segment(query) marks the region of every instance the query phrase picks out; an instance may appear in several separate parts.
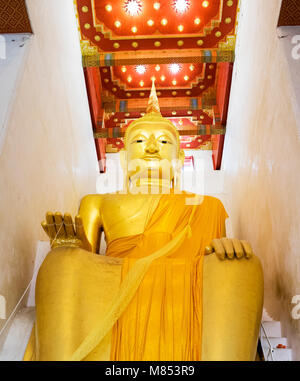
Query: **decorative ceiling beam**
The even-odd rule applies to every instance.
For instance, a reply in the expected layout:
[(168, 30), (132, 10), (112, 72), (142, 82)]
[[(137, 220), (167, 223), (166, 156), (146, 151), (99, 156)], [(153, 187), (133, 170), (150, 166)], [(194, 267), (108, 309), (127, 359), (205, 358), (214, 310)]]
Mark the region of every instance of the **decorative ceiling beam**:
[[(224, 135), (226, 130), (225, 126), (219, 125), (203, 125), (199, 124), (198, 126), (195, 126), (195, 128), (187, 129), (182, 130), (178, 129), (179, 135), (183, 136), (192, 135)], [(125, 131), (125, 129), (121, 128), (103, 128), (102, 131), (96, 132), (94, 133), (94, 137), (95, 139), (102, 138), (115, 138), (124, 137)]]
[(235, 54), (233, 47), (232, 49), (213, 49), (205, 50), (201, 49), (197, 50), (163, 50), (158, 52), (156, 51), (132, 51), (109, 53), (99, 53), (94, 51), (87, 54), (83, 51), (82, 62), (84, 67), (95, 66), (105, 66), (134, 65), (138, 62), (141, 64), (167, 64), (175, 62), (180, 63), (207, 63), (230, 62), (234, 62)]

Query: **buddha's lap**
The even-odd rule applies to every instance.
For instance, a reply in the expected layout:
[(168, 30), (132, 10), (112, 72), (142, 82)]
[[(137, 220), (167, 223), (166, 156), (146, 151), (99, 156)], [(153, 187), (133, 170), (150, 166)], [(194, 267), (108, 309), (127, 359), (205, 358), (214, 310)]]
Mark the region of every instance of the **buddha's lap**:
[[(37, 286), (43, 281), (56, 280), (61, 276), (69, 275), (71, 279), (76, 274), (83, 281), (85, 274), (89, 282), (93, 279), (96, 281), (105, 274), (105, 277), (120, 278), (121, 269), (125, 259), (95, 254), (80, 248), (66, 247), (62, 247), (51, 250), (44, 261), (40, 269), (38, 276), (38, 282)], [(208, 278), (217, 278), (235, 283), (236, 279), (244, 275), (250, 279), (256, 278), (255, 273), (259, 272), (256, 276), (261, 277), (261, 264), (257, 257), (253, 256), (250, 260), (245, 258), (220, 260), (213, 254), (204, 257), (203, 261), (204, 275), (204, 284)], [(162, 265), (167, 268), (169, 266), (173, 268), (189, 265), (193, 266), (199, 262), (199, 258), (187, 259), (184, 253), (176, 258), (170, 258), (166, 257), (155, 261), (151, 266), (154, 268)], [(130, 258), (126, 260), (130, 263), (129, 267), (132, 267), (139, 258)], [(54, 273), (51, 277), (52, 272)]]

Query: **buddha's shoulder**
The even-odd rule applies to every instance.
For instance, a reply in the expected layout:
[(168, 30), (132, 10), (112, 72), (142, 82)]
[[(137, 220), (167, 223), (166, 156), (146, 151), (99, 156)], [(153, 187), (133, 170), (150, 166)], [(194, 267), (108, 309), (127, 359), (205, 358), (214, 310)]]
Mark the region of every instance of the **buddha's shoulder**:
[(198, 199), (203, 202), (216, 205), (223, 206), (223, 205), (222, 201), (218, 198), (213, 196), (199, 194), (186, 191), (183, 192), (183, 193), (186, 197)]
[[(84, 196), (81, 200), (81, 205), (85, 205), (89, 204), (94, 205), (98, 207), (103, 206), (112, 202), (117, 203), (127, 200), (138, 201), (138, 200), (145, 201), (149, 199), (149, 195), (139, 195), (129, 194), (121, 192), (113, 192), (115, 193), (97, 194), (89, 194)], [(198, 194), (186, 191), (183, 191), (178, 194), (174, 194), (164, 195), (164, 197), (171, 198), (184, 197), (187, 204), (192, 205), (206, 205), (210, 207), (217, 207), (224, 208), (223, 203), (217, 197), (205, 195)], [(160, 195), (153, 196), (159, 198), (162, 196)], [(154, 197), (150, 195), (152, 199)]]
[[(98, 206), (112, 202), (116, 203), (121, 202), (125, 200), (136, 200), (140, 199), (142, 200), (149, 199), (149, 195), (138, 194), (134, 194), (126, 193), (120, 191), (120, 192), (107, 193), (103, 194), (89, 194), (84, 196), (81, 200), (81, 204), (92, 203), (94, 203), (98, 205)], [(159, 197), (159, 195), (154, 195), (154, 197)]]
[(105, 200), (114, 199), (117, 197), (119, 197), (119, 193), (115, 193), (97, 194), (88, 194), (82, 197), (81, 201), (81, 205), (83, 203), (87, 203), (92, 202), (101, 203)]

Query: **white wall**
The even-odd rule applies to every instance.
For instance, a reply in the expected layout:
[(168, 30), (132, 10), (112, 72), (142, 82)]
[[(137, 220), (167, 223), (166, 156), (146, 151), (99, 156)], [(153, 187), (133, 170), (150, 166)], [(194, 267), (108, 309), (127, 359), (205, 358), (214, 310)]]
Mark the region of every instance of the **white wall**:
[(0, 37), (0, 108), (0, 156), (2, 150), (5, 138), (5, 134), (8, 126), (8, 120), (12, 106), (15, 100), (16, 86), (23, 73), (24, 63), (28, 49), (30, 34), (1, 34)]
[(300, 360), (300, 320), (291, 319), (291, 311), (294, 306), (291, 302), (293, 296), (300, 293), (300, 178), (299, 174), (300, 162), (300, 142), (298, 137), (297, 122), (300, 118), (294, 106), (295, 96), (286, 57), (286, 53), (277, 34), (277, 23), (282, 0), (242, 0), (241, 12), (232, 87), (222, 168), (225, 172), (226, 189), (230, 198), (228, 210), (232, 221), (234, 234), (239, 238), (249, 240), (263, 264), (265, 280), (265, 307), (274, 320), (281, 320), (294, 354), (294, 359)]
[[(95, 192), (98, 172), (96, 154), (81, 62), (81, 55), (73, 1), (69, 0), (27, 0), (27, 6), (34, 34), (31, 38), (28, 55), (22, 67), (22, 75), (18, 83), (8, 125), (2, 153), (0, 157), (0, 292), (7, 300), (7, 317), (13, 309), (31, 279), (37, 242), (47, 238), (40, 225), (47, 210), (76, 213), (80, 199), (85, 194)], [(6, 320), (0, 319), (0, 328), (4, 325)]]

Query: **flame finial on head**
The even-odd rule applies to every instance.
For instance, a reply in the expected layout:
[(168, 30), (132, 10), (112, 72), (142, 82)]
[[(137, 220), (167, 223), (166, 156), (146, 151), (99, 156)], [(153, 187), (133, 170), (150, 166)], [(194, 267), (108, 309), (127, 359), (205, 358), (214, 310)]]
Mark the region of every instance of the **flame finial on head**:
[(155, 84), (155, 80), (153, 77), (152, 82), (152, 86), (148, 102), (148, 105), (146, 111), (147, 114), (153, 112), (157, 113), (161, 115), (159, 104), (156, 92)]

